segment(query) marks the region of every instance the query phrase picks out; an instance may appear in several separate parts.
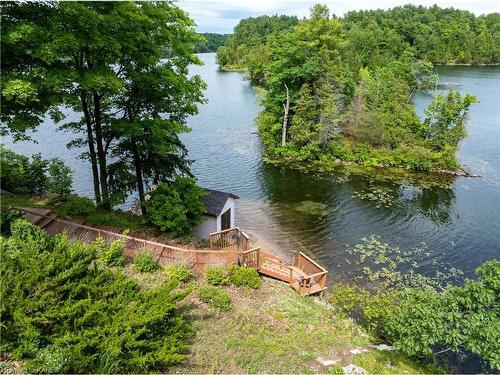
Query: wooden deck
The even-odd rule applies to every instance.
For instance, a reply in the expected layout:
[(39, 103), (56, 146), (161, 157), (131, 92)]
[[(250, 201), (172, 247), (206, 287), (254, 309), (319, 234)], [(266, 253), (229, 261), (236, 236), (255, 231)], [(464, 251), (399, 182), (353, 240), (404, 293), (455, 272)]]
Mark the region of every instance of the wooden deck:
[(250, 237), (236, 227), (219, 232), (211, 233), (209, 237), (209, 241), (211, 248), (224, 249), (230, 248), (235, 249), (238, 253), (238, 263), (244, 266), (256, 269), (260, 274), (286, 282), (299, 293), (303, 295), (309, 295), (321, 293), (327, 289), (326, 284), (328, 271), (305, 254), (301, 252), (295, 255), (291, 263), (288, 263), (281, 258), (273, 254), (258, 247), (254, 248), (250, 248)]
[(152, 252), (159, 264), (182, 263), (192, 266), (195, 271), (202, 272), (206, 264), (238, 264), (256, 269), (260, 274), (277, 279), (290, 284), (290, 286), (302, 295), (309, 295), (321, 293), (326, 289), (327, 270), (306, 255), (301, 252), (295, 255), (291, 263), (287, 263), (280, 257), (258, 247), (251, 248), (249, 235), (237, 227), (210, 234), (209, 239), (210, 250), (194, 250), (177, 247), (154, 241), (122, 234), (122, 229), (116, 228), (89, 225), (81, 221), (71, 221), (60, 218), (49, 209), (17, 207), (27, 220), (53, 235), (58, 233), (65, 232), (71, 237), (87, 242), (92, 242), (98, 237), (103, 237), (107, 243), (119, 239), (125, 241), (125, 256), (130, 257), (134, 256), (137, 252), (148, 251)]

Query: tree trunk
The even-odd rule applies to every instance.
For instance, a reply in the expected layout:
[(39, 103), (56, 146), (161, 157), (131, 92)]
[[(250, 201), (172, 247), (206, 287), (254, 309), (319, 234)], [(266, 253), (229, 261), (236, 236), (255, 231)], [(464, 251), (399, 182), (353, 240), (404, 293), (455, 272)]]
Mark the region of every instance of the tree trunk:
[(139, 153), (137, 148), (137, 144), (135, 140), (132, 140), (133, 155), (134, 159), (134, 164), (136, 172), (137, 189), (138, 189), (139, 198), (142, 214), (144, 217), (146, 214), (146, 208), (145, 199), (144, 184), (141, 165), (141, 161)]
[(287, 103), (283, 104), (284, 110), (284, 116), (282, 130), (282, 134), (281, 145), (284, 146), (286, 145), (287, 127), (288, 123), (288, 119), (290, 103), (289, 91), (287, 85), (285, 84), (284, 86), (286, 90), (286, 102)]
[(91, 162), (94, 190), (96, 204), (101, 204), (100, 186), (96, 155), (94, 141), (92, 125), (92, 121), (90, 116), (86, 94), (82, 91), (80, 95), (85, 120), (87, 129), (87, 141), (89, 149), (89, 154)]
[(96, 136), (97, 153), (98, 157), (100, 180), (101, 191), (102, 197), (101, 206), (106, 209), (110, 209), (111, 207), (109, 199), (109, 195), (107, 183), (107, 174), (106, 155), (104, 150), (101, 117), (101, 104), (99, 96), (96, 92), (93, 93), (94, 103), (94, 117)]

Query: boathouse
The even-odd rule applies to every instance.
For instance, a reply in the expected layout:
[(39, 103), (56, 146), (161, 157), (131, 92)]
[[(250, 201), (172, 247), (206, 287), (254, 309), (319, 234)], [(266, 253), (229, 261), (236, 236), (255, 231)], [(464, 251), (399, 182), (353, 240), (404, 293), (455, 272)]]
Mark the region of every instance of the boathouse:
[(211, 233), (235, 227), (235, 202), (239, 197), (231, 193), (208, 189), (204, 189), (208, 194), (203, 198), (203, 202), (206, 207), (206, 211), (204, 215), (204, 221), (193, 229), (194, 234), (199, 238), (203, 239), (207, 239)]

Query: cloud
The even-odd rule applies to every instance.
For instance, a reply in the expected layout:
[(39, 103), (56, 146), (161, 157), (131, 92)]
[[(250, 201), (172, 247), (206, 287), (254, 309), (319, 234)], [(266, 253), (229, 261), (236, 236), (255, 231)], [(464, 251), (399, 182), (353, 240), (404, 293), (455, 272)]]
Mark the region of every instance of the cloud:
[(328, 5), (332, 13), (341, 16), (351, 10), (389, 8), (410, 3), (417, 5), (431, 6), (436, 4), (442, 7), (451, 7), (468, 10), (478, 15), (486, 13), (500, 12), (500, 5), (499, 0), (398, 0), (319, 0), (315, 1), (297, 0), (181, 0), (177, 2), (181, 8), (187, 11), (197, 24), (197, 29), (202, 32), (210, 32), (231, 33), (235, 25), (242, 19), (248, 17), (254, 17), (266, 14), (268, 15), (277, 14), (296, 15), (300, 18), (307, 16), (312, 5), (317, 2)]

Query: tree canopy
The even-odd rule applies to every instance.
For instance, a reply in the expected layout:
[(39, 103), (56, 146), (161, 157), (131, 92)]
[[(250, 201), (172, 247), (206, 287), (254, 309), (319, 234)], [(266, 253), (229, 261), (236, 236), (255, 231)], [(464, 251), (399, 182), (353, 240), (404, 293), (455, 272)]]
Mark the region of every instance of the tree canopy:
[[(342, 20), (331, 14), (326, 6), (317, 4), (311, 8), (310, 18), (301, 20), (287, 18), (284, 24), (278, 16), (242, 20), (229, 40), (217, 53), (219, 66), (242, 66), (248, 70), (251, 79), (262, 82), (267, 90), (263, 101), (264, 109), (256, 121), (269, 158), (322, 161), (337, 160), (371, 165), (402, 166), (418, 170), (453, 169), (460, 167), (454, 155), (459, 142), (466, 136), (465, 123), (470, 106), (477, 101), (473, 96), (451, 92), (446, 95), (436, 92), (423, 120), (418, 118), (413, 101), (414, 95), (422, 91), (435, 88), (437, 79), (431, 62), (444, 62), (433, 57), (433, 49), (442, 50), (438, 45), (423, 47), (416, 42), (424, 24), (441, 29), (450, 18), (467, 20), (471, 24), (483, 22), (468, 12), (448, 9), (405, 6), (386, 11), (350, 12)], [(252, 32), (264, 23), (271, 22), (279, 32), (271, 31), (260, 38), (254, 37)], [(445, 62), (465, 62), (451, 51)], [(472, 59), (466, 62), (498, 62), (499, 56), (484, 60)], [(495, 27), (491, 26), (488, 30), (493, 40)], [(470, 32), (477, 38), (476, 28)], [(405, 28), (409, 23), (413, 23), (413, 28)]]
[(89, 160), (93, 174), (95, 201), (106, 208), (123, 200), (126, 194), (137, 189), (143, 202), (144, 195), (140, 193), (157, 178), (173, 177), (174, 173), (187, 173), (188, 167), (187, 153), (177, 135), (188, 130), (185, 124), (186, 117), (197, 112), (197, 104), (203, 102), (202, 90), (205, 86), (200, 77), (188, 75), (188, 65), (201, 63), (194, 53), (195, 44), (202, 40), (194, 30), (194, 23), (183, 10), (169, 2), (51, 2), (37, 3), (26, 2), (22, 3), (2, 3), (2, 131), (11, 133), (18, 138), (22, 137), (27, 129), (34, 129), (46, 114), (51, 114), (55, 121), (62, 121), (61, 106), (68, 106), (83, 115), (79, 122), (64, 122), (62, 128), (82, 134), (81, 138), (74, 139), (69, 146), (85, 146), (89, 149), (82, 155)]

